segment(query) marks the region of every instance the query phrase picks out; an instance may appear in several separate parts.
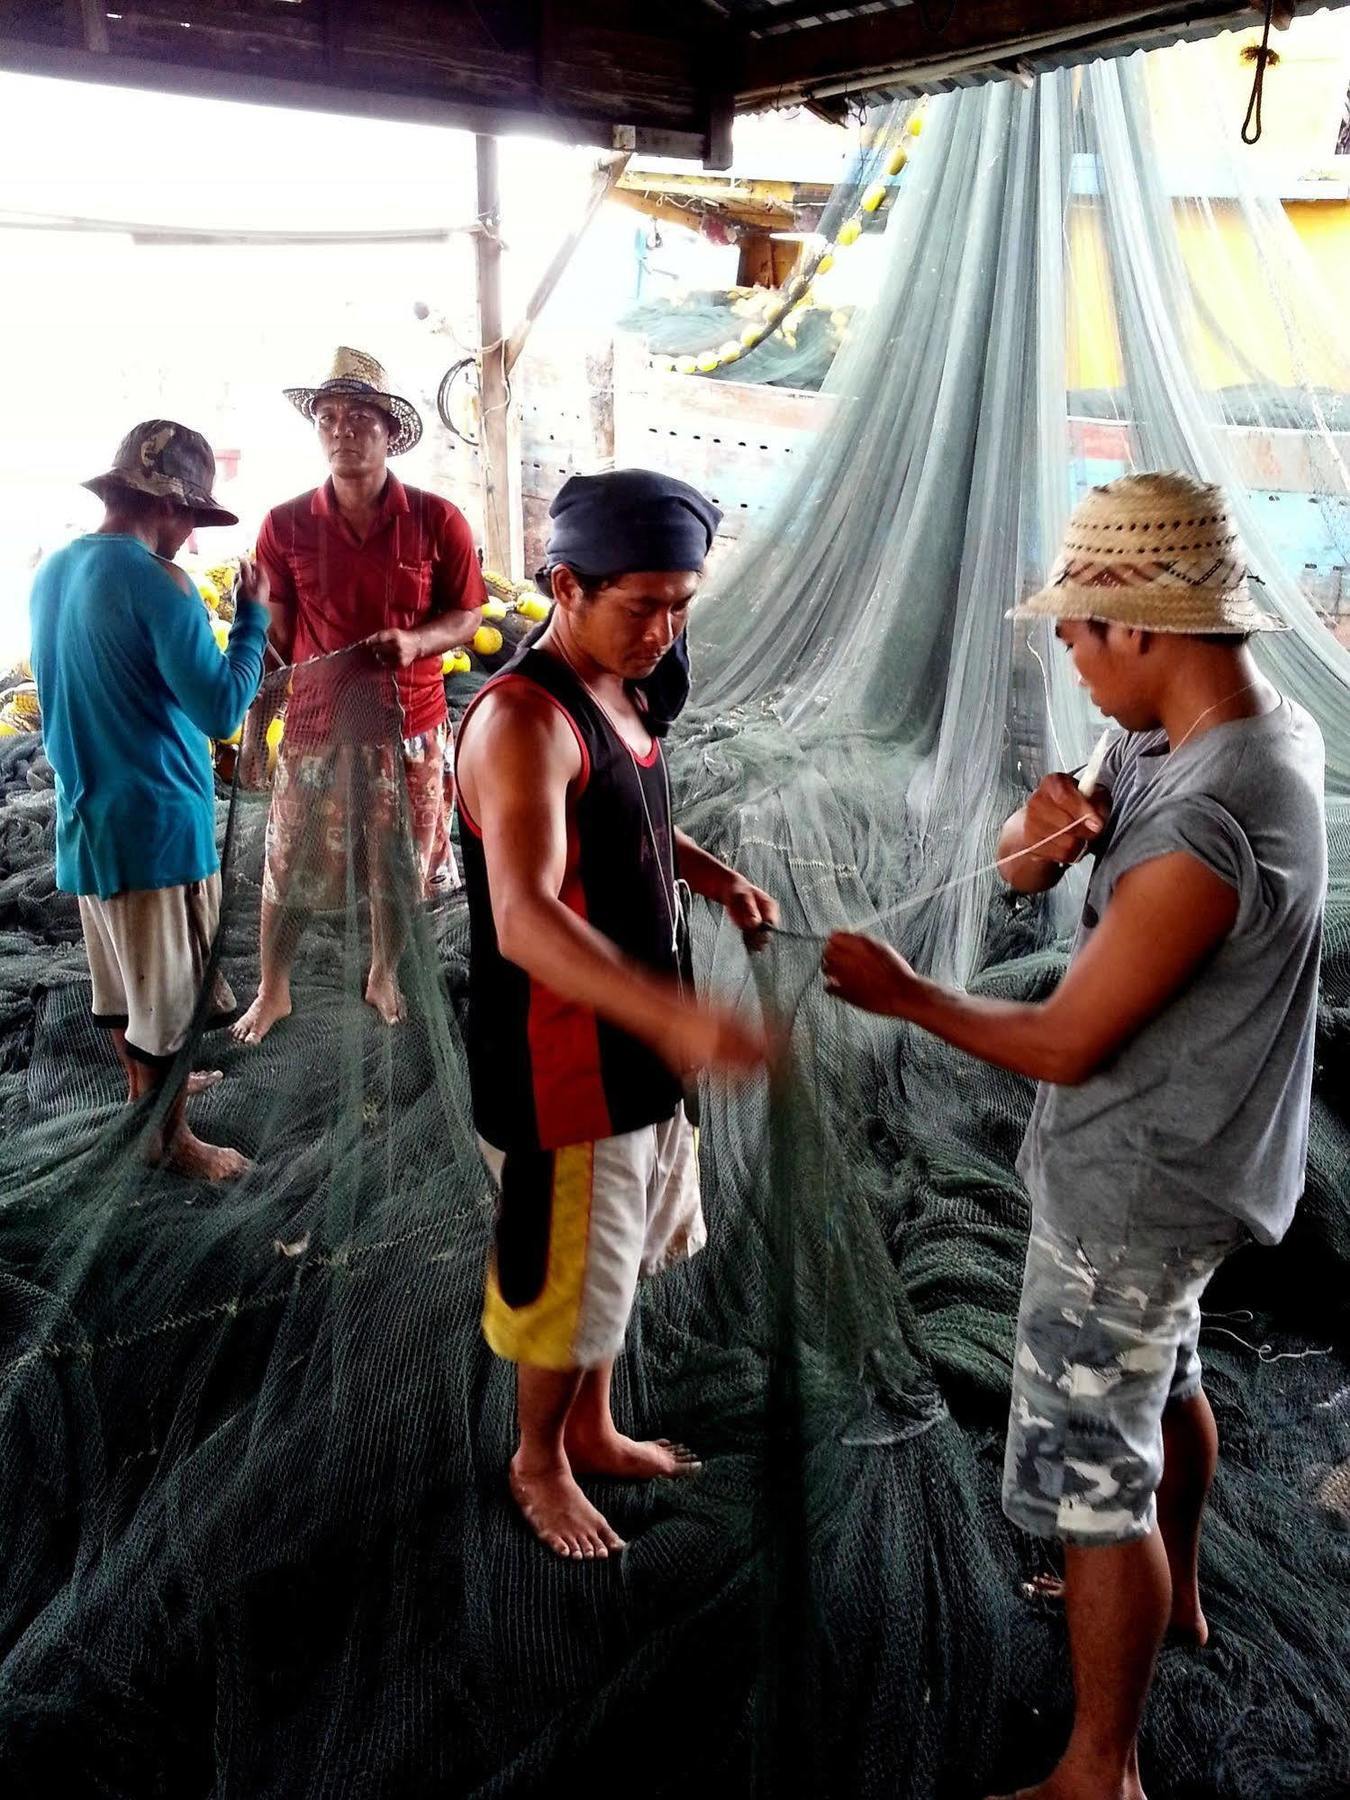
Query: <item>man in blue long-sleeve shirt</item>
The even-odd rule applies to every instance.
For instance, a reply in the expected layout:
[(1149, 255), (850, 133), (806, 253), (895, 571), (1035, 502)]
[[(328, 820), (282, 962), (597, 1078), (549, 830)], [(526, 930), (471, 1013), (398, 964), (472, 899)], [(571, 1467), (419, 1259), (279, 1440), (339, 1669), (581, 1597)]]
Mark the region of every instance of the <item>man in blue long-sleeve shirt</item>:
[[(214, 782), (208, 739), (229, 737), (239, 726), (259, 686), (269, 620), (267, 576), (247, 561), (242, 565), (234, 625), (222, 656), (195, 586), (172, 561), (195, 527), (238, 522), (212, 498), (215, 460), (204, 438), (171, 421), (153, 420), (127, 434), (111, 470), (86, 482), (107, 508), (100, 528), (54, 554), (38, 571), (31, 596), (32, 663), (43, 708), (45, 746), (57, 780), (57, 886), (78, 896), (93, 986), (95, 1022), (111, 1030), (134, 1102), (160, 1087), (185, 1042), (206, 974), (219, 918), (221, 887), (215, 837)], [(185, 1098), (203, 1078), (190, 1077), (171, 1105), (151, 1155), (186, 1173), (217, 1181), (241, 1174), (249, 1164), (237, 1151), (203, 1143), (185, 1123)], [(234, 998), (218, 976), (212, 1014), (232, 1013)]]

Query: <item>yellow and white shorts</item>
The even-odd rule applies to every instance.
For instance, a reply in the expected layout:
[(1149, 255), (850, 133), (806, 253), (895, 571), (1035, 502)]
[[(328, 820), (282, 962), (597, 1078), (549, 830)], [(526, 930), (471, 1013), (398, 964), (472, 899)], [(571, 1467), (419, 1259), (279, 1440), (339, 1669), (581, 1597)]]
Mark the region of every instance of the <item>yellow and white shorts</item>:
[(697, 1253), (707, 1241), (698, 1180), (697, 1137), (682, 1106), (672, 1118), (633, 1132), (550, 1151), (502, 1152), (480, 1140), (480, 1147), (498, 1191), (497, 1220), (487, 1279), (483, 1327), (490, 1348), (505, 1360), (557, 1371), (592, 1368), (612, 1360), (621, 1351), (639, 1280)]

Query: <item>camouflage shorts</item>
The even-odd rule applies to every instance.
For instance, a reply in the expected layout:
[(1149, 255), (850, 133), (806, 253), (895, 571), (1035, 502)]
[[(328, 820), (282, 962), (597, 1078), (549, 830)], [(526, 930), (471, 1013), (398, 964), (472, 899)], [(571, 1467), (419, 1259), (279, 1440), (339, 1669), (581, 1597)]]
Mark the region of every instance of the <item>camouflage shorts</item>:
[(1242, 1225), (1222, 1218), (1117, 1245), (1087, 1244), (1036, 1218), (1029, 1246), (1019, 1316), (1003, 1487), (1003, 1510), (1014, 1523), (1036, 1535), (1084, 1545), (1121, 1543), (1144, 1536), (1153, 1528), (1163, 1460), (1162, 1419), (1166, 1404), (1197, 1392), (1202, 1377), (1198, 1352), (1201, 1295), (1220, 1262), (1247, 1237)]

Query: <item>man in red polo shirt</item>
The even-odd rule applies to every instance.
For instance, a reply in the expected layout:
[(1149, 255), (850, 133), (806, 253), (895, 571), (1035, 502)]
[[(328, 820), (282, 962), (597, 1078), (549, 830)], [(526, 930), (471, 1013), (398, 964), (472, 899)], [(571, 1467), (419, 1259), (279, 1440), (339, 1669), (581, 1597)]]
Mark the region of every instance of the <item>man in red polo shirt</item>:
[[(473, 638), (485, 593), (471, 529), (458, 508), (436, 495), (403, 485), (386, 467), (387, 458), (414, 447), (423, 422), (409, 401), (391, 391), (382, 366), (362, 352), (341, 348), (329, 378), (318, 387), (287, 390), (287, 397), (314, 424), (331, 472), (325, 485), (271, 510), (261, 528), (256, 551), (271, 584), (271, 645), (283, 665), (295, 667), (267, 829), (261, 932), (261, 980), (258, 995), (233, 1030), (240, 1042), (255, 1044), (291, 1010), (290, 969), (306, 916), (345, 904), (349, 839), (360, 832), (371, 904), (372, 958), (364, 996), (389, 1024), (404, 1016), (396, 972), (405, 936), (390, 878), (398, 860), (387, 851), (405, 818), (423, 891), (434, 892), (448, 873), (447, 780), (449, 729), (441, 667), (443, 653)], [(360, 646), (396, 674), (402, 757), (372, 719), (369, 743), (343, 714), (360, 705), (358, 680), (346, 658), (301, 673), (302, 666)], [(245, 765), (254, 762), (267, 723), (265, 702), (255, 712), (244, 750)]]

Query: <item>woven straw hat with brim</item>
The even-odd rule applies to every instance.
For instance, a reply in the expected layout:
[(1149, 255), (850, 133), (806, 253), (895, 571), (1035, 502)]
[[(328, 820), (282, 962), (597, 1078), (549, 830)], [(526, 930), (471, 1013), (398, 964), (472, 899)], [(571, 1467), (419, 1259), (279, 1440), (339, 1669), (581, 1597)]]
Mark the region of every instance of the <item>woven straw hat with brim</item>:
[(196, 526), (237, 525), (237, 516), (218, 504), (212, 493), (216, 472), (214, 455), (204, 437), (176, 422), (159, 419), (143, 422), (129, 432), (117, 450), (112, 469), (81, 484), (109, 505), (115, 504), (117, 493), (132, 492), (173, 501), (192, 512)]
[(305, 417), (312, 419), (316, 407), (324, 397), (344, 395), (364, 398), (379, 406), (392, 420), (388, 454), (394, 456), (410, 450), (419, 442), (423, 429), (421, 417), (410, 402), (391, 390), (386, 370), (375, 358), (363, 352), (344, 346), (337, 350), (329, 376), (317, 387), (290, 388), (283, 390), (286, 396)]
[(1246, 557), (1223, 490), (1172, 472), (1130, 475), (1091, 490), (1073, 511), (1048, 584), (1009, 615), (1015, 618), (1102, 622), (1166, 635), (1241, 634), (1287, 629), (1284, 622), (1259, 608), (1250, 594)]

